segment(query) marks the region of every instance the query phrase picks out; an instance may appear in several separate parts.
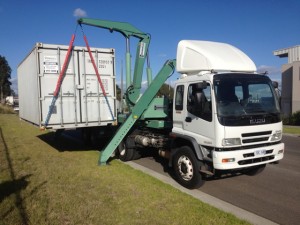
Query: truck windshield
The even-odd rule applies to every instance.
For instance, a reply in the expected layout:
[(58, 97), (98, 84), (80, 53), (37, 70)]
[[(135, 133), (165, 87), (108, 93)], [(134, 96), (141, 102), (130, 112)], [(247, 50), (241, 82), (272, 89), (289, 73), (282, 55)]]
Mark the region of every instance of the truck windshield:
[(238, 126), (262, 124), (275, 123), (280, 121), (280, 110), (278, 101), (271, 81), (267, 76), (255, 74), (219, 74), (214, 76), (214, 88), (217, 106), (217, 113), (220, 124), (228, 126)]

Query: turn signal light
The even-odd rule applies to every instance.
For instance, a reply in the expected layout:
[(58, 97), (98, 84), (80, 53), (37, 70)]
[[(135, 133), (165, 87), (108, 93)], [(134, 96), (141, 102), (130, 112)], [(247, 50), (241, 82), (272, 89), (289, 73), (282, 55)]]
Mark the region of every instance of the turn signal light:
[(283, 154), (284, 150), (280, 150), (279, 149), (278, 154)]
[(228, 163), (236, 161), (235, 160), (235, 158), (224, 158), (223, 160), (222, 158), (222, 163)]

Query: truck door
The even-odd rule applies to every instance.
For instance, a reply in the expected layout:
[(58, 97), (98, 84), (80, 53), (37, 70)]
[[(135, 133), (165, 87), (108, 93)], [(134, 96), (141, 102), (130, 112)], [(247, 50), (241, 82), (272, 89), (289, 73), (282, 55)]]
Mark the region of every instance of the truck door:
[(183, 110), (185, 115), (183, 126), (184, 130), (191, 136), (193, 136), (197, 140), (199, 144), (208, 145), (213, 145), (214, 134), (213, 115), (212, 106), (211, 87), (210, 83), (204, 81), (204, 82), (191, 83), (187, 86), (186, 99), (185, 110)]

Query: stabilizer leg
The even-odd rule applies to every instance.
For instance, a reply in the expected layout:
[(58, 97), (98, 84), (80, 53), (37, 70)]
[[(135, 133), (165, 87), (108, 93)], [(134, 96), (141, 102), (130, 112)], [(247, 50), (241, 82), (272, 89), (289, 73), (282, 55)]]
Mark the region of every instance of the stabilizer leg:
[(148, 107), (153, 99), (156, 95), (160, 88), (171, 74), (174, 72), (176, 61), (174, 60), (168, 60), (164, 65), (151, 84), (133, 108), (131, 114), (121, 126), (117, 132), (109, 143), (101, 153), (98, 161), (99, 165), (105, 165), (108, 159), (116, 149), (123, 139), (128, 133), (135, 123), (141, 116)]

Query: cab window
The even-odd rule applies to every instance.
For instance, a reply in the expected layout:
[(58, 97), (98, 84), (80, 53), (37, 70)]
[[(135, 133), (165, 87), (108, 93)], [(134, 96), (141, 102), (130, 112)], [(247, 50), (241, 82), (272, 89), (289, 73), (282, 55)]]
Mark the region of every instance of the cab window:
[(179, 87), (178, 85), (176, 89), (175, 102), (175, 110), (183, 110), (183, 101), (184, 91), (184, 87), (183, 85), (179, 85)]
[(187, 105), (187, 111), (192, 114), (204, 120), (208, 121), (212, 121), (211, 99), (211, 91), (210, 86), (207, 82), (204, 88), (202, 81), (198, 83), (190, 84), (188, 88)]

